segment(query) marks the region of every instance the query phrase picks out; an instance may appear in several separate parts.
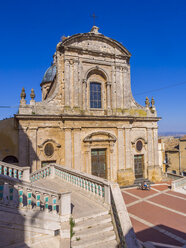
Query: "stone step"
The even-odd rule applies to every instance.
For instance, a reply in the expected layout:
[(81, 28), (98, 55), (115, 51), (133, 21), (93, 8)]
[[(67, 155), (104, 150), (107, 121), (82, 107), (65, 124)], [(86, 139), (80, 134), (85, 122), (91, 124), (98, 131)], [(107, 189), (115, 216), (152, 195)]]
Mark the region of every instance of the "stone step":
[[(96, 248), (118, 248), (118, 245), (116, 240), (110, 240), (110, 241), (98, 244), (96, 244)], [(88, 248), (95, 248), (95, 247), (94, 243), (93, 245), (88, 246)]]
[(92, 227), (83, 229), (79, 231), (76, 231), (73, 237), (72, 236), (72, 241), (75, 240), (77, 239), (75, 238), (79, 238), (81, 239), (85, 237), (96, 235), (101, 233), (111, 231), (113, 230), (113, 226), (112, 223), (108, 222), (110, 223), (104, 223), (106, 224), (99, 225)]
[(76, 223), (89, 220), (90, 219), (95, 218), (101, 216), (108, 215), (109, 211), (107, 210), (108, 211), (101, 212), (96, 214), (83, 217), (79, 218), (77, 218), (75, 219), (75, 223)]
[(87, 220), (88, 221), (81, 221), (76, 223), (75, 221), (75, 227), (72, 229), (76, 232), (83, 229), (88, 228), (99, 225), (111, 222), (111, 217), (108, 213), (107, 215), (100, 216), (96, 218), (92, 218)]
[(114, 231), (110, 231), (102, 233), (97, 233), (97, 235), (89, 236), (78, 239), (78, 238), (74, 241), (72, 241), (72, 248), (82, 248), (91, 247), (89, 246), (97, 247), (97, 245), (100, 245), (105, 243), (106, 242), (111, 241), (115, 241), (116, 237)]

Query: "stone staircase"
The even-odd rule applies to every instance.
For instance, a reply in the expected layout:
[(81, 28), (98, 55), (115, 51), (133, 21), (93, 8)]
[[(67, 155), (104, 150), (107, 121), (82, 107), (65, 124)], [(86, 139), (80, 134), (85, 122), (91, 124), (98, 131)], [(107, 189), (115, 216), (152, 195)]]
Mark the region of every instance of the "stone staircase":
[(113, 229), (113, 224), (111, 219), (111, 215), (106, 211), (107, 212), (103, 212), (98, 215), (90, 216), (86, 218), (82, 218), (78, 219), (75, 220), (75, 226), (73, 229), (74, 235), (72, 238), (71, 247), (74, 248), (87, 248), (85, 247), (94, 248), (94, 247), (101, 248), (108, 247), (113, 248), (117, 247), (116, 235)]
[(109, 213), (108, 206), (107, 207), (97, 201), (89, 195), (85, 194), (84, 192), (79, 190), (75, 187), (64, 182), (57, 178), (53, 179), (46, 179), (33, 183), (38, 186), (44, 186), (49, 189), (57, 188), (59, 192), (63, 190), (69, 190), (73, 193), (71, 195), (72, 207), (72, 217), (75, 224), (73, 230), (74, 234), (71, 240), (71, 248), (85, 248), (87, 247), (92, 248), (98, 247), (102, 248), (106, 247), (113, 248), (117, 247), (116, 237), (111, 217)]

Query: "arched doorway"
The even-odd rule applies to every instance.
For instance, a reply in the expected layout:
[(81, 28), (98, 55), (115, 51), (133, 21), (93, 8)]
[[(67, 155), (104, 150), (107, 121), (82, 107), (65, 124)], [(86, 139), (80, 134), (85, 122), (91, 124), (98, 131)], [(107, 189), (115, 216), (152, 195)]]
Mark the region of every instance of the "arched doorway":
[(6, 163), (14, 164), (18, 164), (18, 159), (14, 156), (6, 156), (2, 161)]

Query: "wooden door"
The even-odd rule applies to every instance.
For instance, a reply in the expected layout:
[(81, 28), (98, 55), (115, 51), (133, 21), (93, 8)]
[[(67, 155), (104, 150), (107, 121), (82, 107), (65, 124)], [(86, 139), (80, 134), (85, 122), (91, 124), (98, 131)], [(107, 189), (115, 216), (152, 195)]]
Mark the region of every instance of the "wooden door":
[(144, 164), (143, 164), (144, 162), (143, 155), (136, 155), (134, 156), (134, 160), (135, 176), (137, 178), (143, 178), (143, 170)]
[(91, 167), (92, 175), (98, 176), (99, 177), (107, 179), (105, 178), (107, 178), (106, 171), (106, 150), (104, 149), (92, 149), (91, 152)]

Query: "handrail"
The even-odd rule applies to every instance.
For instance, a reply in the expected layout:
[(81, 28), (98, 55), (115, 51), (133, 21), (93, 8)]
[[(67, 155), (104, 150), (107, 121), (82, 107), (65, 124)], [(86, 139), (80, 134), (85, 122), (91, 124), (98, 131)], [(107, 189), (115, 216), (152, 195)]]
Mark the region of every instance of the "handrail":
[(166, 172), (166, 177), (171, 178), (177, 180), (175, 179), (183, 178), (183, 176), (172, 173), (168, 172)]
[(72, 169), (67, 168), (63, 166), (60, 166), (55, 164), (51, 164), (44, 167), (39, 170), (32, 173), (31, 172), (30, 178), (31, 182), (37, 181), (41, 179), (42, 178), (46, 178), (48, 177), (53, 178), (56, 176), (60, 178), (62, 180), (70, 183), (77, 187), (78, 187), (104, 200), (105, 203), (110, 205), (110, 188), (109, 190), (110, 185), (109, 181), (89, 174)]
[(174, 191), (175, 190), (182, 187), (186, 186), (186, 177), (183, 177), (177, 180), (172, 181), (171, 183), (171, 187)]
[(109, 181), (92, 175), (69, 168), (55, 164), (51, 164), (46, 166), (39, 170), (31, 173), (31, 181), (34, 182), (48, 177), (52, 178), (56, 177), (79, 188), (84, 191), (88, 193), (98, 197), (104, 201), (104, 202), (110, 206), (113, 220), (116, 224), (118, 236), (120, 241), (120, 247), (140, 247), (134, 232), (123, 198), (118, 184)]
[(11, 205), (9, 206), (19, 207), (19, 210), (26, 206), (28, 210), (29, 209), (35, 208), (40, 211), (50, 211), (53, 215), (53, 213), (63, 217), (63, 219), (69, 217), (71, 213), (71, 193), (67, 192), (59, 193), (58, 191), (47, 189), (43, 187), (34, 185), (31, 183), (21, 180), (17, 178), (13, 178), (6, 175), (0, 175), (0, 204), (5, 204), (6, 206)]
[(7, 163), (0, 161), (0, 175), (3, 175), (8, 176), (14, 178), (20, 179), (26, 181), (30, 181), (29, 177), (30, 175), (30, 167), (22, 167)]

